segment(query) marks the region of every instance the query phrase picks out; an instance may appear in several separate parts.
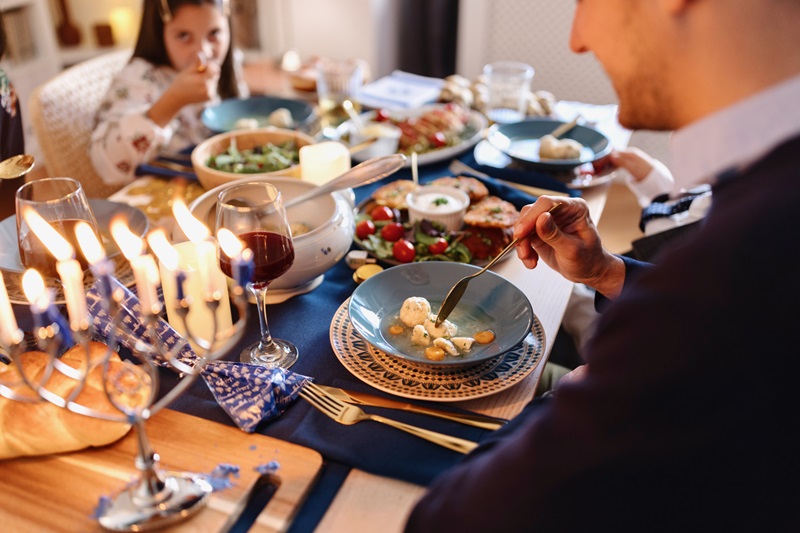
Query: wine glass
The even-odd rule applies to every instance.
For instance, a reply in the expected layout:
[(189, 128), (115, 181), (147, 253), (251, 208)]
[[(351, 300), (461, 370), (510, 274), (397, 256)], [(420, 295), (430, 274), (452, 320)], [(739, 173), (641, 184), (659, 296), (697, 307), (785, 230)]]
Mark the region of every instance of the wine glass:
[(16, 214), (20, 259), (23, 265), (28, 268), (36, 268), (42, 275), (57, 278), (56, 259), (53, 255), (32, 230), (22, 215), (24, 208), (31, 207), (74, 247), (77, 259), (84, 270), (88, 268), (88, 263), (81, 250), (74, 231), (77, 222), (86, 221), (94, 230), (99, 239), (98, 226), (80, 181), (67, 177), (56, 177), (36, 180), (23, 184), (16, 192)]
[[(269, 330), (266, 311), (266, 294), (269, 283), (283, 274), (291, 267), (295, 256), (290, 227), (286, 215), (280, 191), (273, 185), (266, 182), (249, 182), (230, 186), (219, 193), (216, 206), (216, 229), (226, 228), (239, 238), (254, 253), (254, 266), (252, 276), (246, 287), (255, 295), (261, 327), (261, 339), (243, 350), (240, 357), (242, 362), (271, 367), (289, 368), (298, 359), (298, 349), (290, 342), (272, 337)], [(231, 259), (218, 247), (219, 267), (229, 277), (233, 277)]]

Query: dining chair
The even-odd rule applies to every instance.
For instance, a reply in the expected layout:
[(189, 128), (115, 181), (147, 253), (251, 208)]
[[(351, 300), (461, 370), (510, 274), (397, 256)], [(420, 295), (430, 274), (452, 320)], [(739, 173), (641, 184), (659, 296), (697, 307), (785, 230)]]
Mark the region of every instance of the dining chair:
[(90, 159), (88, 149), (93, 128), (95, 113), (107, 91), (114, 75), (121, 70), (131, 57), (131, 50), (122, 50), (107, 53), (73, 65), (39, 86), (32, 93), (28, 103), (28, 109), (32, 125), (41, 149), (49, 176), (73, 177), (81, 182), (88, 197), (104, 198), (120, 189), (122, 185), (107, 185), (96, 173)]

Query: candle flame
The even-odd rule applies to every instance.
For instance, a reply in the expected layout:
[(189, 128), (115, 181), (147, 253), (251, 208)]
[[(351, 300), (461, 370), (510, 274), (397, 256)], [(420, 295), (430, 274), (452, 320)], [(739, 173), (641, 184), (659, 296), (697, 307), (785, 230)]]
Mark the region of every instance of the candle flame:
[(173, 203), (173, 214), (179, 226), (184, 233), (192, 242), (197, 243), (207, 240), (210, 234), (209, 229), (201, 222), (193, 216), (184, 202), (177, 199)]
[(134, 258), (141, 255), (144, 250), (144, 241), (133, 233), (129, 228), (125, 220), (115, 217), (110, 224), (110, 229), (112, 236), (122, 252), (129, 261)]
[(179, 259), (179, 255), (176, 249), (170, 244), (165, 232), (161, 227), (147, 234), (147, 240), (152, 250), (158, 258), (161, 263), (169, 270), (174, 271), (178, 268)]
[(243, 247), (243, 243), (237, 238), (235, 234), (226, 228), (221, 228), (217, 233), (217, 238), (220, 246), (225, 254), (230, 258), (237, 257), (242, 253)]
[(75, 231), (80, 248), (89, 264), (95, 264), (106, 257), (104, 249), (91, 225), (84, 221), (80, 221), (76, 224)]
[(22, 282), (23, 290), (29, 302), (32, 304), (39, 302), (45, 295), (45, 285), (42, 276), (34, 269), (27, 269), (23, 275)]
[(28, 206), (23, 209), (22, 216), (30, 228), (33, 232), (51, 253), (55, 256), (58, 261), (66, 261), (74, 258), (75, 252), (71, 244), (60, 234), (40, 215), (32, 207)]

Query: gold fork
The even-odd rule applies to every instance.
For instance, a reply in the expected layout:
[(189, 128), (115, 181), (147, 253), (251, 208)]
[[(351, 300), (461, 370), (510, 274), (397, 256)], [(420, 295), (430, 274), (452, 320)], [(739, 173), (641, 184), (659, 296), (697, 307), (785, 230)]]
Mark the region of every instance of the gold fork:
[(330, 396), (324, 391), (311, 382), (307, 382), (299, 395), (324, 414), (343, 425), (352, 425), (365, 420), (370, 420), (382, 423), (396, 428), (434, 443), (461, 453), (467, 453), (477, 447), (477, 443), (456, 437), (413, 426), (380, 416), (366, 413), (358, 407), (344, 403)]

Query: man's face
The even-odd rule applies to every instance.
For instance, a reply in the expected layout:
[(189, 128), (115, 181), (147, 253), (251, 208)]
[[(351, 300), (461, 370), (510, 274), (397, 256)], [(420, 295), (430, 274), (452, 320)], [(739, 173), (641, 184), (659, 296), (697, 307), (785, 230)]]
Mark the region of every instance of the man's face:
[(227, 20), (220, 10), (212, 4), (183, 5), (173, 12), (173, 19), (164, 25), (164, 41), (168, 56), (173, 67), (177, 70), (182, 70), (193, 64), (199, 52), (208, 60), (221, 65), (230, 45), (230, 34)]
[(571, 49), (577, 53), (592, 52), (604, 68), (614, 87), (619, 100), (619, 120), (622, 125), (631, 129), (675, 130), (672, 96), (669, 84), (669, 68), (664, 59), (664, 54), (670, 52), (664, 44), (659, 44), (658, 33), (653, 25), (655, 11), (653, 6), (656, 2), (636, 0), (577, 0), (570, 42)]

